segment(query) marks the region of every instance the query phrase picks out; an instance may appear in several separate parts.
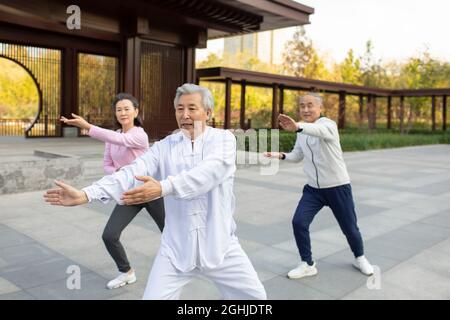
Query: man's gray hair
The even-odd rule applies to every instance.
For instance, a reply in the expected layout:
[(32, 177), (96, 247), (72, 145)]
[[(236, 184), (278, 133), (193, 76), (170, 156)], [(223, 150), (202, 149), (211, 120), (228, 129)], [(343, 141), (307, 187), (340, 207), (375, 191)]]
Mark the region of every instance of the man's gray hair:
[(214, 106), (214, 100), (212, 94), (208, 88), (189, 83), (186, 83), (181, 86), (177, 88), (175, 97), (174, 102), (174, 107), (176, 108), (180, 99), (181, 95), (186, 94), (200, 93), (200, 94), (202, 98), (202, 105), (205, 111), (206, 111), (210, 110), (212, 113)]
[(320, 105), (321, 106), (323, 106), (323, 99), (321, 95), (315, 92), (309, 92), (299, 98), (299, 103), (302, 103), (305, 97), (307, 96), (311, 96), (315, 98), (316, 98)]

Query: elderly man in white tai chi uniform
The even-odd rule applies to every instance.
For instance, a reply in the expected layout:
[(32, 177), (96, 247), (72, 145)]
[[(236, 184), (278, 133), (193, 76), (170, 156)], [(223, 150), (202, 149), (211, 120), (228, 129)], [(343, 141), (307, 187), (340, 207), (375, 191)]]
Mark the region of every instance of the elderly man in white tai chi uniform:
[(44, 197), (51, 204), (68, 206), (81, 204), (95, 200), (106, 202), (112, 198), (120, 203), (128, 205), (142, 203), (163, 197), (166, 210), (165, 227), (162, 234), (161, 245), (153, 264), (143, 299), (178, 299), (183, 286), (198, 275), (205, 276), (214, 282), (225, 299), (266, 299), (266, 293), (249, 259), (241, 247), (235, 234), (236, 226), (233, 217), (235, 206), (235, 198), (233, 192), (233, 184), (235, 171), (236, 143), (234, 135), (228, 131), (208, 127), (206, 123), (213, 109), (213, 97), (208, 89), (192, 84), (185, 84), (177, 89), (174, 103), (177, 121), (181, 130), (155, 143), (145, 154), (138, 158), (131, 164), (81, 190), (76, 189), (57, 180), (58, 189), (48, 190)]

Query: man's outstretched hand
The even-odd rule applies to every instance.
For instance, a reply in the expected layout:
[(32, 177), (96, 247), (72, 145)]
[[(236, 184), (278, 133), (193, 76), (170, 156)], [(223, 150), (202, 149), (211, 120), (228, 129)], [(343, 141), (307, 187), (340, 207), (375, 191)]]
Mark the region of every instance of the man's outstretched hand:
[(158, 181), (149, 176), (136, 176), (136, 179), (145, 183), (138, 187), (129, 190), (124, 193), (122, 199), (125, 205), (131, 205), (145, 203), (156, 199), (161, 197), (162, 190), (161, 185)]
[(280, 114), (278, 118), (279, 123), (283, 130), (294, 132), (298, 130), (298, 127), (295, 121), (290, 117), (286, 115), (282, 114)]
[(283, 154), (284, 153), (276, 152), (264, 152), (263, 155), (264, 156), (268, 158), (276, 158), (281, 159)]
[(52, 205), (67, 206), (74, 206), (86, 203), (88, 202), (88, 198), (84, 191), (75, 188), (71, 186), (60, 181), (55, 181), (55, 183), (59, 188), (47, 190), (44, 196), (45, 201)]

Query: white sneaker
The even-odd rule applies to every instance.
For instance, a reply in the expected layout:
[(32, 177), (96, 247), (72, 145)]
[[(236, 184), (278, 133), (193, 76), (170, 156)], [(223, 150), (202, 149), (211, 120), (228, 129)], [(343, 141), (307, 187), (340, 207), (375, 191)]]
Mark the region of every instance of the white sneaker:
[(295, 268), (288, 272), (288, 278), (293, 279), (297, 279), (305, 277), (317, 275), (318, 271), (316, 267), (316, 263), (314, 262), (312, 266), (310, 266), (305, 262), (301, 262), (298, 267)]
[(358, 269), (364, 274), (368, 276), (372, 275), (374, 273), (374, 269), (373, 267), (365, 257), (366, 256), (361, 256), (354, 259), (353, 265)]
[(119, 288), (127, 284), (131, 284), (137, 281), (134, 270), (130, 275), (128, 272), (124, 273), (120, 273), (116, 278), (112, 280), (107, 283), (107, 288), (110, 289), (114, 289)]

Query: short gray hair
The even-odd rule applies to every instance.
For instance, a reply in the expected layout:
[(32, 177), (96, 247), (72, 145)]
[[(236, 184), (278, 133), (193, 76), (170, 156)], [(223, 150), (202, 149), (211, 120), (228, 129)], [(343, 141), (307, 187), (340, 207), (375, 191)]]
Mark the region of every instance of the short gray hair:
[(211, 92), (208, 88), (199, 86), (195, 84), (187, 83), (186, 83), (181, 86), (177, 88), (175, 97), (174, 102), (174, 107), (176, 108), (178, 104), (180, 98), (183, 94), (187, 94), (200, 93), (200, 94), (202, 98), (202, 105), (205, 111), (206, 111), (210, 110), (212, 113), (214, 106), (214, 100)]
[(323, 106), (323, 97), (319, 94), (315, 92), (309, 92), (299, 98), (299, 103), (302, 103), (305, 97), (307, 96), (311, 96), (315, 98), (316, 98), (320, 105), (321, 106)]

